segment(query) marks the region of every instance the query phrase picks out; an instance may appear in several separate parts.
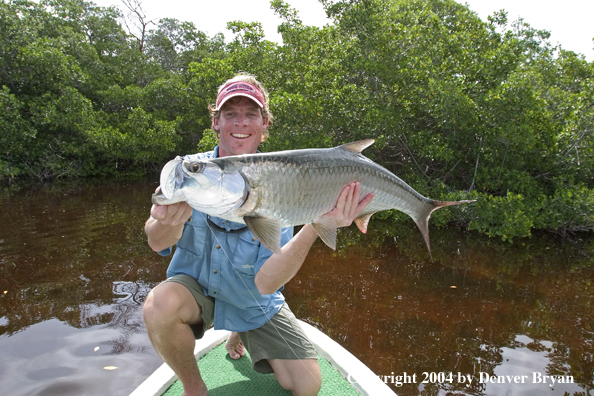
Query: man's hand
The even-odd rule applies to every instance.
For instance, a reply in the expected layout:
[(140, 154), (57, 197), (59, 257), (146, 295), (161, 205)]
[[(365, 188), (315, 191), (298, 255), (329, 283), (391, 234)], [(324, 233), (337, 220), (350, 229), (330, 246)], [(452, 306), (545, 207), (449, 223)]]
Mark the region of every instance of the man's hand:
[(184, 223), (191, 217), (192, 213), (192, 208), (185, 202), (180, 202), (175, 204), (169, 205), (157, 205), (153, 204), (151, 208), (150, 213), (153, 219), (158, 220), (162, 225), (176, 226)]
[(145, 224), (145, 232), (147, 236), (149, 246), (155, 251), (158, 252), (174, 245), (181, 238), (184, 225), (192, 215), (192, 209), (185, 201), (170, 205), (157, 205), (153, 204), (150, 211), (150, 217)]
[(359, 202), (360, 194), (360, 184), (357, 180), (344, 187), (340, 194), (334, 209), (323, 216), (333, 216), (335, 219), (337, 228), (350, 226), (355, 219), (359, 216), (371, 201), (373, 198), (374, 194), (370, 193)]

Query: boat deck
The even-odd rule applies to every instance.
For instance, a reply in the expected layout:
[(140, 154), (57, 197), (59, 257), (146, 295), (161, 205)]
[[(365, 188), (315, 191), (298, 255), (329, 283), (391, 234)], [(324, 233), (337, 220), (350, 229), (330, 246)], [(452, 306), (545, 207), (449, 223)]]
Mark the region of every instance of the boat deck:
[[(198, 362), (199, 368), (209, 390), (209, 396), (273, 396), (292, 395), (292, 393), (283, 389), (278, 383), (272, 374), (261, 374), (252, 370), (249, 354), (237, 360), (231, 359), (226, 351), (224, 342), (210, 352)], [(345, 396), (360, 396), (360, 393), (355, 390), (349, 382), (340, 375), (324, 358), (320, 357), (319, 361), (323, 379), (321, 391), (318, 395), (334, 396), (338, 395)], [(183, 388), (178, 379), (163, 395), (167, 396), (180, 396), (183, 392)]]
[[(208, 387), (210, 396), (240, 395), (244, 396), (291, 395), (291, 392), (285, 391), (271, 374), (265, 375), (253, 371), (249, 354), (237, 360), (230, 359), (223, 345), (230, 333), (226, 331), (213, 329), (207, 331), (202, 339), (196, 341), (195, 355), (203, 378)], [(314, 345), (318, 354), (322, 376), (322, 386), (319, 395), (338, 395), (345, 396), (354, 395), (395, 396), (394, 392), (365, 365), (329, 337), (307, 323), (299, 321), (300, 325)], [(183, 394), (183, 389), (175, 374), (167, 365), (163, 364), (129, 396), (177, 396)]]

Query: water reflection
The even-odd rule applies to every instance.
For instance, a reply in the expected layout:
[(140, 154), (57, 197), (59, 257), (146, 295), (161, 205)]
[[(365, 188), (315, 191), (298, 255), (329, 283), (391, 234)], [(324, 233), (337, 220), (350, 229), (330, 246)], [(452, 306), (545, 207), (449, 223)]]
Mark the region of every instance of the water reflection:
[[(313, 324), (351, 351), (402, 395), (535, 395), (590, 395), (594, 382), (593, 242), (560, 243), (544, 235), (509, 245), (453, 230), (431, 230), (434, 262), (430, 262), (422, 239), (413, 223), (402, 226), (394, 238), (386, 223), (374, 219), (366, 236), (354, 229), (340, 230), (338, 252), (333, 252), (320, 243), (315, 245), (302, 270), (286, 287), (285, 294), (297, 316)], [(0, 323), (0, 389), (10, 395), (126, 395), (161, 363), (149, 343), (139, 311), (149, 289), (164, 278), (168, 260), (149, 251), (142, 229), (154, 184), (114, 183), (110, 184), (45, 187), (0, 193)], [(533, 383), (532, 374), (573, 377), (575, 384)], [(481, 374), (493, 377), (529, 376), (526, 383), (481, 383)], [(416, 380), (400, 384), (391, 379), (405, 373), (416, 376)], [(453, 373), (452, 381), (437, 375)], [(103, 369), (108, 366), (119, 367), (111, 372)]]

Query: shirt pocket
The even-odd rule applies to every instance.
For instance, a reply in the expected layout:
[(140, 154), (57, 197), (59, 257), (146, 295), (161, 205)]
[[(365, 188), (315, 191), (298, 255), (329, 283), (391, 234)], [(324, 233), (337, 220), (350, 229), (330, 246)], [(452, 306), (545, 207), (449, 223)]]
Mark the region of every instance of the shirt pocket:
[(187, 251), (193, 255), (196, 260), (201, 260), (204, 256), (204, 252), (208, 230), (208, 225), (198, 217), (197, 217), (195, 212), (190, 219), (185, 224), (182, 236), (177, 243), (177, 246)]
[(255, 238), (251, 232), (241, 232), (238, 241), (233, 258), (233, 265), (242, 275), (255, 276), (255, 272), (254, 267), (258, 259), (260, 248), (260, 242)]

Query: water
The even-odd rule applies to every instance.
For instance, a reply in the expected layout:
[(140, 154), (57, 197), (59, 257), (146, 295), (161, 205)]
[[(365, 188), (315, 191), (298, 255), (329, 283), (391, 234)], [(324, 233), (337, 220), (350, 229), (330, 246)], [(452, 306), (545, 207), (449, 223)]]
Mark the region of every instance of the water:
[(141, 315), (141, 307), (147, 292), (165, 276), (167, 261), (150, 251), (143, 240), (143, 223), (148, 214), (147, 201), (153, 187), (148, 184), (121, 184), (40, 188), (2, 195), (0, 217), (0, 304), (0, 387), (2, 394), (19, 395), (126, 395), (161, 364), (146, 335)]
[[(401, 395), (590, 395), (594, 386), (594, 270), (592, 242), (561, 243), (543, 235), (511, 245), (454, 230), (431, 230), (434, 262), (430, 262), (422, 238), (412, 223), (404, 226), (395, 239), (381, 221), (372, 221), (369, 233), (363, 236), (355, 228), (340, 231), (338, 252), (316, 243), (299, 274), (286, 286), (285, 294), (296, 316), (318, 327), (358, 357)], [(141, 306), (149, 290), (164, 278), (168, 261), (148, 249), (143, 231), (154, 183), (119, 183), (32, 188), (0, 194), (0, 390), (9, 395), (127, 395), (161, 364), (148, 339), (141, 317)]]

